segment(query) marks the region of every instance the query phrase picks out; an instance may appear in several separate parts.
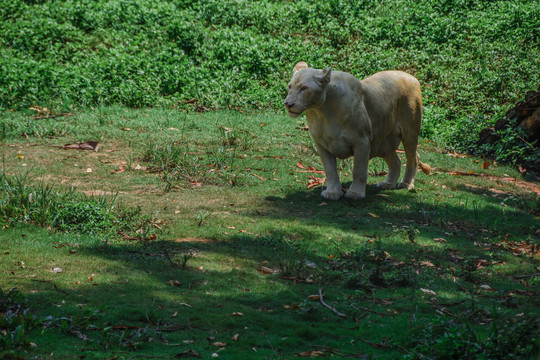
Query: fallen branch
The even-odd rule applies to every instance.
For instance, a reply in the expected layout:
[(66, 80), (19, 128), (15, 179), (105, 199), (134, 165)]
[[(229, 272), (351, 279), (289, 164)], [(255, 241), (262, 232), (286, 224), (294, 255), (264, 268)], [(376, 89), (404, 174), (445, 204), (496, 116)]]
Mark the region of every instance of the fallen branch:
[(61, 289), (57, 287), (57, 286), (54, 282), (53, 284), (55, 291), (61, 293), (65, 295), (69, 295), (69, 293), (68, 292)]
[(192, 104), (198, 102), (198, 99), (185, 99), (185, 101), (178, 101), (178, 104)]
[(298, 282), (310, 284), (313, 283), (313, 280), (305, 279), (303, 279), (295, 277), (281, 276), (280, 279), (289, 280), (294, 282)]
[(376, 311), (368, 308), (362, 307), (354, 307), (357, 309), (372, 313), (383, 316), (387, 316), (394, 317), (395, 315), (396, 314), (389, 313), (385, 313)]
[(527, 278), (531, 277), (535, 277), (540, 276), (540, 273), (536, 273), (534, 274), (529, 274), (514, 276), (515, 279)]
[(346, 315), (341, 313), (331, 306), (325, 303), (323, 297), (322, 289), (320, 287), (319, 290), (319, 299), (322, 305), (334, 312), (337, 316), (343, 318), (347, 318), (347, 316)]
[(446, 303), (428, 302), (426, 302), (426, 304), (438, 306), (449, 307), (458, 305), (462, 304), (468, 300), (469, 299), (463, 299), (465, 300), (456, 301), (458, 302)]
[(328, 347), (324, 345), (312, 345), (310, 346), (323, 352), (323, 353), (327, 353), (335, 355), (346, 358), (366, 358), (366, 355), (362, 355), (353, 353), (344, 353)]
[(360, 340), (366, 343), (375, 348), (380, 349), (384, 348), (387, 346), (386, 341), (383, 337), (383, 340), (379, 343), (371, 342), (371, 341), (360, 338), (357, 338)]
[(74, 114), (70, 113), (61, 113), (63, 114), (52, 115), (36, 116), (32, 116), (32, 119), (36, 120), (43, 119), (49, 119), (62, 117), (75, 116)]

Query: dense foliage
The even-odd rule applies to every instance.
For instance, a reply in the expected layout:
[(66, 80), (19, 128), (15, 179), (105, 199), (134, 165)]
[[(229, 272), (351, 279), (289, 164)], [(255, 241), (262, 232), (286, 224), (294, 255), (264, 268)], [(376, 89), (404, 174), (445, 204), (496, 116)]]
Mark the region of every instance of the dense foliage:
[(281, 1), (265, 0), (187, 0), (159, 1), (139, 0), (89, 1), (0, 0), (0, 109), (23, 109), (36, 105), (65, 109), (111, 104), (123, 104), (131, 107), (168, 106), (190, 99), (198, 99), (197, 106), (216, 108), (235, 106), (246, 108), (280, 108), (292, 67), (297, 61), (304, 60), (314, 67), (330, 66), (363, 77), (384, 69), (402, 69), (418, 77), (423, 85), (425, 104), (424, 136), (460, 150), (475, 151), (476, 135), (481, 128), (494, 121), (529, 90), (538, 88), (540, 81), (538, 62), (540, 55), (540, 5), (538, 0), (501, 1), (427, 0), (380, 1), (368, 0)]

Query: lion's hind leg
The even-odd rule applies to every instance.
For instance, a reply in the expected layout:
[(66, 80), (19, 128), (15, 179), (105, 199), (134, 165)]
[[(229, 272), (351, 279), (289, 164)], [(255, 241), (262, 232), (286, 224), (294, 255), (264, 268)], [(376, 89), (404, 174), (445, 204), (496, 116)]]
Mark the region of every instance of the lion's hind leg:
[(388, 167), (388, 173), (386, 179), (383, 181), (376, 184), (378, 188), (386, 190), (391, 189), (395, 189), (397, 185), (398, 180), (400, 176), (401, 166), (401, 162), (398, 155), (395, 151), (391, 151), (385, 156), (383, 158), (386, 163)]
[(405, 152), (406, 158), (406, 167), (404, 175), (402, 181), (396, 186), (400, 189), (414, 190), (414, 182), (416, 174), (418, 164), (417, 160), (418, 156), (417, 151), (417, 146), (418, 136), (413, 139), (408, 139), (410, 140), (403, 139), (403, 144)]

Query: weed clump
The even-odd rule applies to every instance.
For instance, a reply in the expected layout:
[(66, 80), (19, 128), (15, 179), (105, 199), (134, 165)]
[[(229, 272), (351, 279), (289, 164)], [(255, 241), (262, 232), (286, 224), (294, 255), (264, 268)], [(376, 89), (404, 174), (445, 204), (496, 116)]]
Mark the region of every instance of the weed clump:
[[(420, 342), (411, 353), (405, 355), (405, 359), (413, 360), (430, 359), (514, 359), (531, 358), (540, 351), (540, 339), (538, 333), (539, 324), (537, 320), (525, 315), (522, 319), (509, 319), (492, 323), (486, 335), (481, 336), (472, 329), (467, 316), (462, 319), (447, 321), (441, 318), (437, 321), (423, 329), (415, 340)], [(474, 313), (469, 313), (471, 319)]]
[(88, 197), (78, 193), (73, 190), (62, 193), (55, 190), (52, 186), (43, 184), (31, 184), (27, 176), (14, 176), (10, 177), (0, 171), (0, 226), (7, 227), (20, 222), (32, 223), (61, 231), (103, 236), (107, 238), (114, 238), (120, 235), (125, 238), (142, 240), (155, 238), (155, 231), (152, 225), (152, 219), (142, 214), (140, 208), (128, 209), (117, 206), (117, 198), (95, 197)]

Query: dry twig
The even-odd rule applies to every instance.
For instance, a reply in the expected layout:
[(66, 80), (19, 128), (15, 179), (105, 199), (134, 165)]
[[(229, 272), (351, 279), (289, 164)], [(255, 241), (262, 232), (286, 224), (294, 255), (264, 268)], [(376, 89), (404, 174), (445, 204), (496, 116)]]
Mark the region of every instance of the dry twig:
[(322, 305), (334, 312), (334, 313), (338, 315), (338, 317), (344, 318), (348, 318), (347, 317), (346, 315), (341, 313), (338, 311), (333, 307), (325, 303), (323, 297), (322, 289), (320, 287), (319, 289), (319, 299)]

